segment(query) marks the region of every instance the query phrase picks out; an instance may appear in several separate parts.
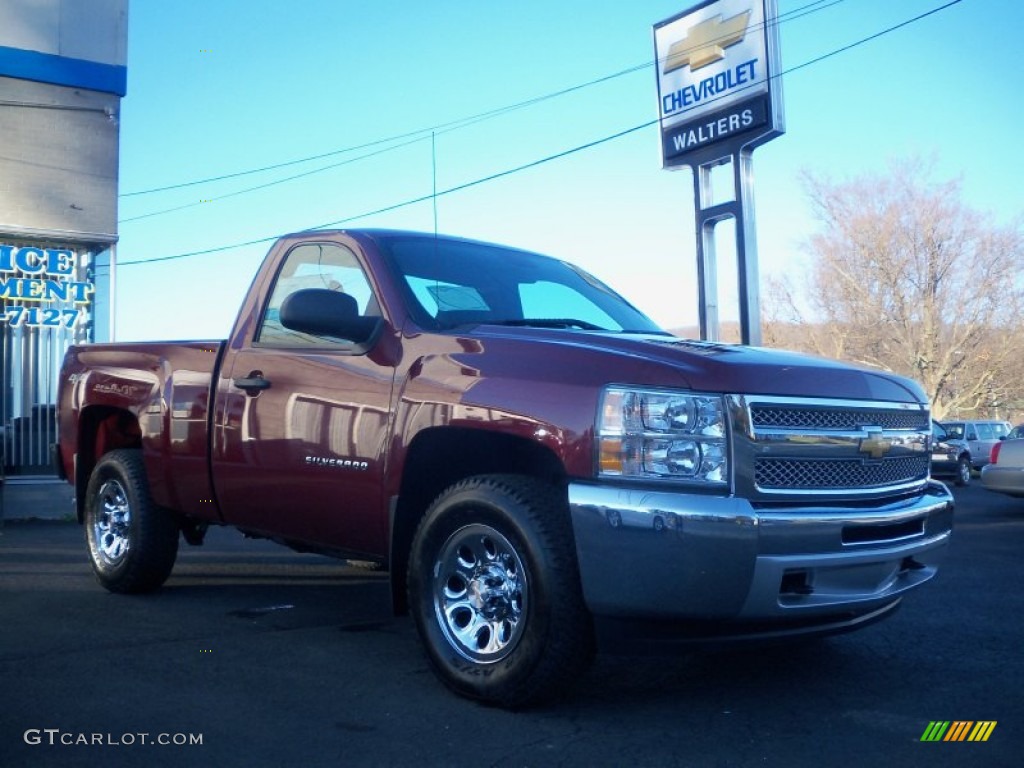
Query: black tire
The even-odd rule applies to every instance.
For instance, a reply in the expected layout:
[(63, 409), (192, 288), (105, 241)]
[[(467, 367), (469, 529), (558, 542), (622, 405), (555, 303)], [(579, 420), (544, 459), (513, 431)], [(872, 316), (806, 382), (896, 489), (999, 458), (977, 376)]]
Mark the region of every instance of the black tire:
[(145, 593), (159, 588), (171, 573), (177, 554), (179, 526), (171, 513), (155, 505), (150, 496), (140, 450), (118, 449), (105, 454), (94, 468), (88, 485), (84, 519), (90, 560), (95, 574), (104, 588), (117, 593)]
[(408, 578), (409, 606), (428, 657), (437, 676), (456, 693), (492, 705), (514, 709), (547, 701), (564, 693), (585, 672), (594, 655), (592, 620), (584, 605), (569, 514), (564, 500), (553, 488), (526, 476), (492, 476), (471, 477), (447, 489), (435, 500), (418, 527), (412, 546)]
[(962, 487), (969, 484), (972, 476), (972, 467), (969, 457), (965, 456), (961, 456), (958, 460), (955, 479), (955, 485)]

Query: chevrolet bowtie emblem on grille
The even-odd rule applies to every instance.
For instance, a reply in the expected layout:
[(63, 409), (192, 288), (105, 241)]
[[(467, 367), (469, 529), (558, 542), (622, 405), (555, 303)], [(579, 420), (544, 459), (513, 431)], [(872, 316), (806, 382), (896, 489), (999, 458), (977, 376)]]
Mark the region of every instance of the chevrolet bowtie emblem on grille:
[(752, 11), (748, 10), (724, 20), (719, 15), (701, 22), (690, 28), (685, 38), (671, 45), (663, 67), (663, 75), (689, 65), (692, 72), (726, 57), (724, 49), (741, 42), (744, 38)]
[(884, 437), (881, 429), (875, 428), (866, 428), (864, 431), (868, 433), (868, 437), (860, 439), (858, 447), (859, 452), (867, 455), (874, 460), (881, 460), (889, 451), (892, 444), (890, 440)]

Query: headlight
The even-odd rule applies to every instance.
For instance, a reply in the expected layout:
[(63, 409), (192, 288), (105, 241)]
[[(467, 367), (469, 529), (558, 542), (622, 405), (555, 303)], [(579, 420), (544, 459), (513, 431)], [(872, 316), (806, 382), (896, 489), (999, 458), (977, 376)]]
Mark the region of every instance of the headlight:
[(726, 419), (723, 399), (719, 396), (613, 386), (605, 389), (598, 426), (599, 454), (598, 475), (609, 477), (670, 479), (725, 486), (728, 480), (728, 455), (726, 445)]

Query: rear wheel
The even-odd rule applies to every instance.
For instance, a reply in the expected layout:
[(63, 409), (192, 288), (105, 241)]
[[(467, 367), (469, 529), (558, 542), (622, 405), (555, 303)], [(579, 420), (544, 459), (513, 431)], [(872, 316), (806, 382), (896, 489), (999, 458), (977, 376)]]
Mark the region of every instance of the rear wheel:
[(179, 527), (171, 513), (155, 505), (150, 497), (140, 450), (118, 449), (105, 454), (94, 468), (88, 487), (85, 509), (85, 529), (91, 563), (99, 582), (110, 591), (122, 593), (141, 593), (159, 588), (170, 574), (176, 559)]
[(591, 623), (583, 602), (568, 511), (556, 490), (530, 478), (515, 476), (480, 476), (463, 481), (442, 493), (421, 522), (413, 543), (408, 580), (410, 609), (434, 670), (445, 684), (459, 694), (491, 704), (514, 708), (546, 700), (564, 692), (587, 668), (594, 652)]

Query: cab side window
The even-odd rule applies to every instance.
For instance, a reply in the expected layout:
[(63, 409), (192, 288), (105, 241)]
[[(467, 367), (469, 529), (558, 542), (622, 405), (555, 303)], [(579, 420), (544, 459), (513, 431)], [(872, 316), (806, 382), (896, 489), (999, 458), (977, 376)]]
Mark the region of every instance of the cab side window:
[(307, 243), (296, 246), (288, 253), (276, 278), (256, 339), (258, 346), (293, 347), (349, 347), (352, 342), (327, 336), (319, 336), (298, 332), (284, 327), (280, 321), (280, 306), (289, 295), (301, 289), (318, 288), (346, 292), (355, 299), (362, 315), (373, 314), (377, 304), (368, 280), (354, 253), (347, 248), (334, 243)]
[(983, 423), (977, 425), (978, 437), (983, 440), (993, 440), (996, 436), (993, 430), (992, 425)]

